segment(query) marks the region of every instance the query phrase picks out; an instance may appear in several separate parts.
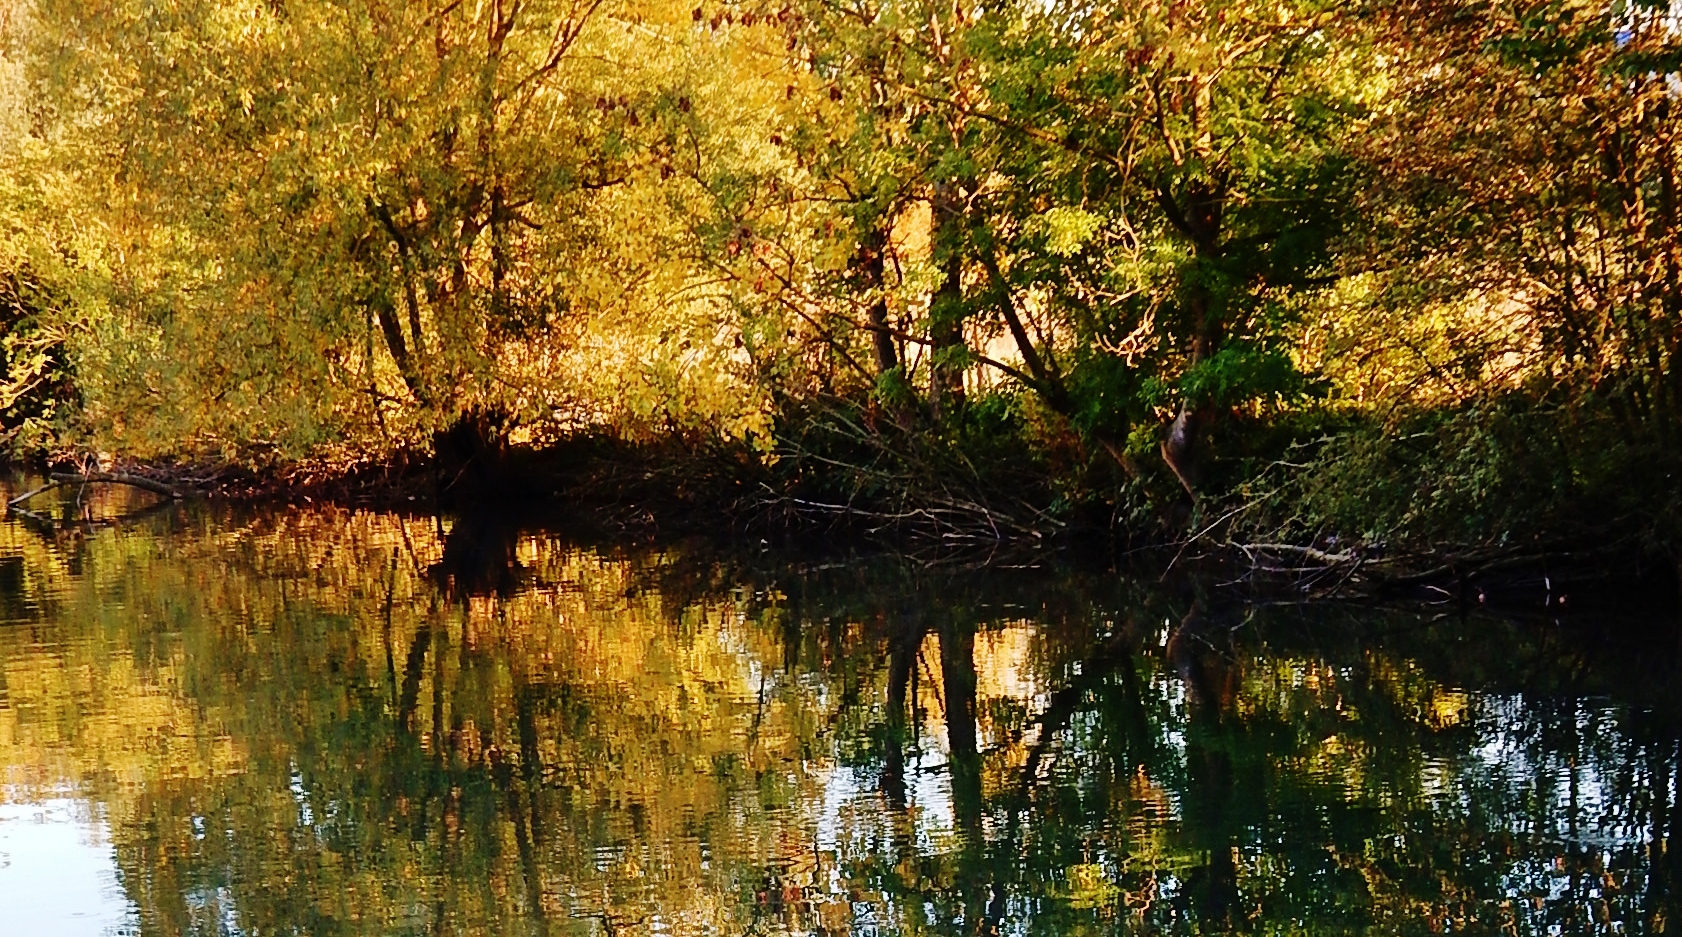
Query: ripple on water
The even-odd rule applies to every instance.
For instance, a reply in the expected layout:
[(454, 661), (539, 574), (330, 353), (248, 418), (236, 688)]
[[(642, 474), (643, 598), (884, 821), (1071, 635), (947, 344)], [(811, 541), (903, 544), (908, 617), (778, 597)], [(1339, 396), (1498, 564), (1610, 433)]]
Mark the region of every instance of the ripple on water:
[(364, 512), (302, 510), (241, 516), (202, 514), (52, 535), (0, 523), (0, 935), (322, 932), (368, 937), (444, 930), (473, 937), (507, 933), (690, 934), (1207, 932), (1232, 928), (1383, 934), (1428, 917), (1467, 930), (1580, 933), (1586, 920), (1644, 929), (1632, 898), (1660, 873), (1652, 823), (1679, 810), (1676, 710), (1637, 711), (1577, 682), (1585, 672), (1578, 649), (1481, 625), (1446, 642), (1417, 618), (1365, 632), (1360, 614), (1270, 630), (1262, 609), (1246, 629), (1205, 628), (1197, 640), (1169, 641), (1186, 608), (1154, 580), (933, 572), (918, 566), (833, 565), (824, 572), (733, 566), (727, 556), (594, 549), (534, 531), (461, 556), (517, 558), (519, 575), (457, 575), (442, 587), (446, 540), (498, 529)]

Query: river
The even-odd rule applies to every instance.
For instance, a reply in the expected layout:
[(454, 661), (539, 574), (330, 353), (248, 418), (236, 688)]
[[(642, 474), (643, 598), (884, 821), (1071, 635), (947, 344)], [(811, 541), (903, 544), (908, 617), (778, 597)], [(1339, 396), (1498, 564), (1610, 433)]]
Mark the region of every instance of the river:
[(30, 502), (55, 528), (18, 518), (0, 524), (0, 935), (820, 935), (1353, 934), (1632, 934), (1674, 932), (1682, 922), (1682, 715), (1675, 690), (1677, 628), (1663, 613), (1605, 613), (1268, 603), (1213, 583), (1125, 571), (1073, 558), (982, 568), (875, 556), (814, 558), (770, 548), (594, 543), (501, 520), (439, 518), (310, 506), (246, 511), (194, 503), (141, 512), (150, 494), (62, 489)]

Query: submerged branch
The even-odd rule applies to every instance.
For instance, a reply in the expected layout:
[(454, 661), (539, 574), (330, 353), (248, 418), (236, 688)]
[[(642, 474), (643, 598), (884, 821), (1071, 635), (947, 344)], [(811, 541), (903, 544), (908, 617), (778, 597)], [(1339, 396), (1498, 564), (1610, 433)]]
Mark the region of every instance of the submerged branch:
[(36, 496), (59, 486), (62, 481), (52, 481), (47, 484), (39, 486), (21, 495), (14, 497), (7, 502), (8, 511), (20, 511), (21, 506)]

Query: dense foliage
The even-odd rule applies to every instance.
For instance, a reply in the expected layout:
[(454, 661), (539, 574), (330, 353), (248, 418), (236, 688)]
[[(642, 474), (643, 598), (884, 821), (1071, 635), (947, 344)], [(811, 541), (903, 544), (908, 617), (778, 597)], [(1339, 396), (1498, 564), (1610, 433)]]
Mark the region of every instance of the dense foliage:
[(1681, 515), (1674, 484), (1682, 423), (1682, 233), (1676, 208), (1682, 19), (1654, 0), (1228, 0), (1132, 3), (833, 0), (661, 3), (650, 0), (15, 0), (0, 13), (0, 316), (7, 368), (0, 418), (14, 452), (275, 465), (307, 458), (345, 464), (430, 448), (454, 426), (500, 445), (542, 447), (583, 435), (728, 452), (787, 507), (1040, 533), (1097, 514), (1134, 530), (1228, 519), (1288, 535), (1474, 541), (1629, 530), (1663, 543)]

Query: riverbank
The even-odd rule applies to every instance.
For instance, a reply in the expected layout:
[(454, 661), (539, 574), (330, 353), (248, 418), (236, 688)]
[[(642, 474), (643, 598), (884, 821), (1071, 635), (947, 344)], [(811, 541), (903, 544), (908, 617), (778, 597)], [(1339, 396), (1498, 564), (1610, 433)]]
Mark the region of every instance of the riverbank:
[[(436, 439), (429, 452), (409, 448), (380, 459), (306, 460), (259, 467), (198, 462), (117, 462), (90, 476), (66, 460), (31, 466), (68, 485), (80, 480), (127, 484), (184, 497), (254, 505), (327, 503), (356, 507), (507, 518), (506, 526), (567, 526), (606, 539), (640, 543), (691, 537), (829, 550), (857, 545), (902, 552), (932, 563), (1015, 564), (1049, 553), (1120, 557), (1169, 570), (1197, 567), (1232, 587), (1297, 598), (1396, 596), (1461, 606), (1502, 605), (1553, 613), (1583, 603), (1674, 601), (1682, 591), (1682, 576), (1658, 514), (1642, 526), (1605, 508), (1664, 481), (1649, 479), (1622, 492), (1588, 491), (1574, 513), (1545, 513), (1535, 499), (1528, 528), (1511, 523), (1522, 511), (1483, 509), (1507, 525), (1480, 538), (1362, 537), (1331, 526), (1313, 500), (1331, 486), (1350, 512), (1352, 483), (1301, 469), (1282, 479), (1277, 457), (1263, 471), (1228, 469), (1238, 481), (1201, 503), (1188, 503), (1119, 475), (1096, 481), (1089, 465), (1082, 490), (1033, 454), (1005, 447), (971, 456), (924, 442), (921, 448), (845, 454), (807, 444), (767, 455), (743, 445), (678, 439), (636, 444), (604, 435), (580, 435), (543, 448), (510, 444), (461, 429)], [(1388, 507), (1368, 493), (1369, 522)], [(1325, 445), (1312, 459), (1348, 459)], [(1368, 481), (1369, 490), (1394, 498), (1381, 479)], [(1585, 522), (1596, 504), (1604, 507), (1593, 526)], [(1320, 516), (1318, 532), (1302, 519)], [(1304, 478), (1324, 487), (1305, 492)]]

